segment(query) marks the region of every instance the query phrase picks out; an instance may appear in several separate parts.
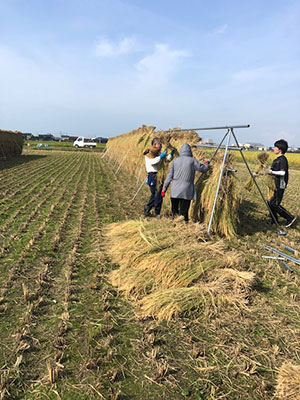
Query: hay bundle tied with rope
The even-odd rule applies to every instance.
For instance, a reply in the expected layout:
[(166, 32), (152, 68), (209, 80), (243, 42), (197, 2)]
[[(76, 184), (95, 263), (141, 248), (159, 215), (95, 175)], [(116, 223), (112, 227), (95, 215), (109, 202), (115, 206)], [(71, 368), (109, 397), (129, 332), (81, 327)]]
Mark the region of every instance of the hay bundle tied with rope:
[(236, 308), (246, 307), (247, 301), (247, 294), (251, 288), (254, 281), (254, 274), (242, 269), (244, 262), (243, 258), (237, 253), (226, 248), (222, 240), (214, 242), (206, 242), (204, 229), (202, 225), (192, 223), (188, 225), (163, 218), (158, 228), (157, 222), (152, 220), (119, 222), (107, 226), (105, 235), (106, 241), (106, 248), (113, 262), (121, 266), (110, 273), (109, 278), (110, 282), (126, 295), (135, 305), (140, 315), (155, 317), (159, 319), (170, 319), (177, 316), (201, 311), (204, 315), (212, 315), (225, 307)]

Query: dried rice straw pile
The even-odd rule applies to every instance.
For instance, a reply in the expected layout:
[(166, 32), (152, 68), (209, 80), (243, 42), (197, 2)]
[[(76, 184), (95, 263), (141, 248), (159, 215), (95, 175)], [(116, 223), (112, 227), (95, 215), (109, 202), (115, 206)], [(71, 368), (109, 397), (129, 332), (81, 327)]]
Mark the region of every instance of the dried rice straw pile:
[[(146, 175), (144, 166), (145, 162), (144, 160), (143, 151), (150, 146), (151, 140), (155, 137), (159, 137), (163, 145), (162, 150), (167, 150), (175, 149), (175, 155), (177, 155), (183, 143), (188, 143), (192, 145), (199, 143), (201, 139), (195, 131), (175, 132), (171, 131), (156, 131), (156, 126), (150, 126), (142, 125), (142, 127), (127, 133), (112, 138), (107, 142), (108, 155), (114, 159), (116, 163), (120, 163), (123, 157), (126, 157), (122, 167), (128, 172), (133, 175), (138, 174), (142, 168), (143, 176)], [(164, 160), (162, 164), (158, 178), (159, 183), (163, 183), (169, 168), (170, 164)], [(200, 149), (195, 156), (203, 158), (203, 153)]]
[(237, 270), (244, 263), (243, 258), (235, 252), (229, 251), (221, 240), (214, 242), (206, 242), (204, 228), (198, 224), (181, 224), (163, 218), (158, 226), (157, 220), (131, 221), (111, 224), (106, 229), (105, 235), (106, 241), (106, 248), (113, 262), (117, 263), (121, 267), (111, 272), (109, 278), (112, 283), (138, 306), (140, 315), (156, 317), (160, 319), (170, 319), (184, 313), (197, 312), (201, 311), (205, 315), (215, 314), (222, 307), (244, 307), (247, 302), (247, 295), (254, 281), (254, 274), (246, 271)]
[[(126, 159), (122, 166), (126, 171), (134, 175), (138, 173), (138, 180), (146, 177), (143, 152), (146, 148), (150, 146), (151, 140), (155, 137), (159, 137), (163, 145), (163, 149), (175, 149), (175, 156), (179, 155), (179, 151), (183, 143), (196, 144), (201, 140), (195, 131), (186, 131), (182, 132), (170, 131), (155, 131), (155, 126), (147, 126), (143, 125), (141, 128), (116, 137), (109, 140), (107, 146), (109, 154), (113, 157), (117, 157), (120, 162), (124, 156)], [(237, 183), (233, 172), (228, 172), (226, 168), (222, 182), (212, 226), (210, 231), (229, 238), (236, 236), (237, 216), (237, 209), (239, 205), (239, 193), (237, 189)], [(190, 213), (193, 220), (203, 222), (207, 228), (212, 209), (218, 181), (223, 159), (223, 153), (220, 152), (212, 163), (209, 173), (196, 176), (196, 182), (197, 199), (192, 205)], [(164, 159), (157, 177), (159, 186), (164, 183), (170, 164)], [(193, 148), (193, 156), (203, 163), (205, 156), (202, 149), (198, 148)], [(229, 154), (226, 161), (226, 167), (233, 168), (233, 156)], [(164, 204), (169, 204), (169, 191), (168, 191)]]
[(13, 156), (17, 156), (21, 154), (22, 152), (23, 146), (23, 142), (22, 133), (17, 131), (16, 132), (12, 131), (10, 131), (0, 130), (0, 158), (7, 158)]
[[(254, 173), (259, 175), (259, 173), (265, 169), (269, 168), (270, 166), (269, 161), (268, 163), (269, 154), (265, 152), (260, 152), (257, 157), (258, 161), (259, 162), (257, 167), (254, 172)], [(275, 189), (275, 182), (274, 178), (270, 175), (266, 175), (262, 176), (264, 177), (263, 181), (267, 187), (268, 191), (267, 198), (269, 201), (272, 196)], [(248, 191), (252, 190), (254, 186), (254, 182), (251, 176), (246, 183), (245, 187)]]
[[(225, 162), (225, 166), (222, 179), (216, 206), (214, 217), (212, 222), (211, 231), (219, 234), (228, 238), (230, 238), (236, 235), (236, 231), (238, 219), (238, 207), (240, 203), (240, 195), (237, 184), (237, 180), (233, 172), (226, 170), (229, 169), (233, 169), (233, 162), (234, 158), (232, 154), (228, 154)], [(201, 175), (196, 183), (197, 200), (194, 203), (192, 209), (192, 214), (193, 220), (203, 222), (207, 228), (212, 211), (215, 195), (221, 171), (224, 154), (219, 152), (213, 161), (208, 173)]]
[(280, 400), (300, 400), (300, 366), (291, 364), (290, 362), (285, 362), (280, 369), (279, 374), (277, 378), (277, 383), (275, 396)]

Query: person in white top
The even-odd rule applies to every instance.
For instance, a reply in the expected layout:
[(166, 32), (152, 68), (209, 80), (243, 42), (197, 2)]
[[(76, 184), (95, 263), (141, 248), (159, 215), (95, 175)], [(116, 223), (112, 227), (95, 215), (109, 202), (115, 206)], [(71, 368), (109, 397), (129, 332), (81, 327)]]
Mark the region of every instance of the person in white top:
[(144, 215), (148, 217), (152, 216), (151, 211), (153, 207), (155, 210), (155, 217), (160, 218), (160, 214), (162, 203), (162, 198), (161, 193), (162, 185), (157, 189), (157, 175), (163, 158), (167, 157), (168, 161), (171, 161), (172, 157), (172, 153), (167, 156), (167, 151), (161, 152), (162, 145), (160, 139), (156, 137), (151, 142), (151, 148), (144, 151), (146, 172), (147, 172), (147, 183), (149, 186), (151, 194), (150, 198), (147, 204), (144, 208)]

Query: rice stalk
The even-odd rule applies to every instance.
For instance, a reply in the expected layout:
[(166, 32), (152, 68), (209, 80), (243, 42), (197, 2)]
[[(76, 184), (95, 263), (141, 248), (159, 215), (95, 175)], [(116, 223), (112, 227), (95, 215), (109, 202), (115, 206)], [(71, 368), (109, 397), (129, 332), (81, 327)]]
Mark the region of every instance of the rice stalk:
[(300, 366), (291, 364), (293, 363), (286, 361), (281, 367), (277, 378), (277, 382), (275, 396), (280, 400), (300, 400)]
[(229, 289), (231, 287), (224, 288), (224, 282), (216, 280), (216, 281), (193, 287), (170, 289), (158, 291), (145, 297), (139, 302), (140, 308), (140, 313), (143, 317), (148, 316), (154, 317), (160, 320), (163, 319), (169, 320), (184, 313), (198, 312), (202, 311), (205, 315), (209, 314), (211, 315), (216, 314), (219, 309), (228, 306), (234, 306), (240, 308), (245, 306), (247, 302), (242, 294), (238, 292), (232, 293)]
[[(254, 172), (254, 174), (258, 174), (265, 169), (269, 168), (270, 166), (268, 159), (269, 159), (269, 154), (265, 152), (262, 152), (257, 155), (258, 164)], [(272, 196), (275, 189), (275, 183), (274, 178), (270, 175), (264, 175), (263, 183), (266, 185), (268, 191), (267, 196), (268, 201)], [(252, 190), (254, 186), (254, 182), (252, 177), (250, 177), (246, 183), (245, 186), (246, 190), (250, 191)]]
[[(230, 238), (236, 236), (237, 225), (238, 219), (237, 212), (240, 201), (240, 194), (237, 185), (237, 181), (234, 172), (228, 171), (228, 169), (233, 169), (233, 154), (228, 154), (225, 161), (225, 166), (216, 205), (211, 227), (211, 231), (225, 237)], [(223, 156), (221, 153), (216, 156), (212, 165), (207, 173), (201, 175), (196, 183), (197, 200), (193, 204), (192, 212), (193, 220), (203, 222), (207, 228), (212, 212), (223, 161)]]

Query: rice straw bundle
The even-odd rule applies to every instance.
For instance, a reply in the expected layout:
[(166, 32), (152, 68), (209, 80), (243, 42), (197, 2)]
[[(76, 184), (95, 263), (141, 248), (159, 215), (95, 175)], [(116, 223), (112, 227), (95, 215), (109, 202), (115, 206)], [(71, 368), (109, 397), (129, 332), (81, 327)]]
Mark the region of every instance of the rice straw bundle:
[[(149, 315), (161, 318), (171, 318), (179, 313), (202, 308), (206, 304), (209, 309), (208, 314), (219, 304), (234, 306), (238, 303), (246, 304), (246, 296), (254, 280), (254, 274), (249, 272), (236, 270), (244, 263), (244, 259), (236, 252), (228, 250), (222, 240), (214, 242), (206, 242), (203, 226), (196, 224), (182, 224), (162, 218), (159, 225), (154, 220), (136, 221), (127, 221), (123, 223), (115, 223), (106, 227), (106, 248), (113, 262), (119, 263), (120, 267), (110, 273), (109, 278), (112, 284), (116, 286), (136, 304), (140, 306), (142, 315)], [(180, 302), (180, 290), (186, 297)]]
[(216, 279), (214, 281), (191, 287), (186, 287), (157, 291), (143, 298), (139, 303), (141, 310), (141, 315), (155, 317), (168, 320), (183, 313), (189, 313), (196, 311), (200, 311), (206, 316), (210, 316), (215, 314), (220, 310), (229, 307), (243, 308), (247, 305), (247, 300), (241, 291), (233, 291), (229, 282), (226, 287), (222, 279)]
[(290, 362), (285, 362), (280, 369), (279, 374), (277, 378), (277, 383), (275, 396), (280, 400), (300, 400), (300, 366), (294, 365)]
[[(238, 219), (237, 212), (240, 201), (240, 195), (237, 186), (237, 181), (234, 172), (228, 171), (226, 168), (233, 169), (233, 154), (228, 154), (225, 161), (225, 166), (222, 179), (211, 228), (212, 231), (228, 238), (230, 238), (236, 235), (236, 228)], [(216, 192), (224, 156), (221, 152), (215, 158), (208, 173), (201, 175), (196, 183), (197, 200), (193, 203), (192, 214), (193, 220), (203, 222), (207, 228), (212, 211)]]
[[(269, 154), (265, 152), (260, 152), (257, 156), (259, 163), (254, 173), (258, 174), (265, 169), (269, 168), (270, 166), (269, 161), (268, 163)], [(265, 175), (264, 178), (264, 183), (266, 184), (268, 191), (267, 198), (269, 201), (272, 196), (275, 189), (275, 183), (274, 178), (270, 175)], [(251, 191), (254, 186), (254, 182), (252, 177), (250, 177), (246, 183), (245, 186), (246, 190)]]

